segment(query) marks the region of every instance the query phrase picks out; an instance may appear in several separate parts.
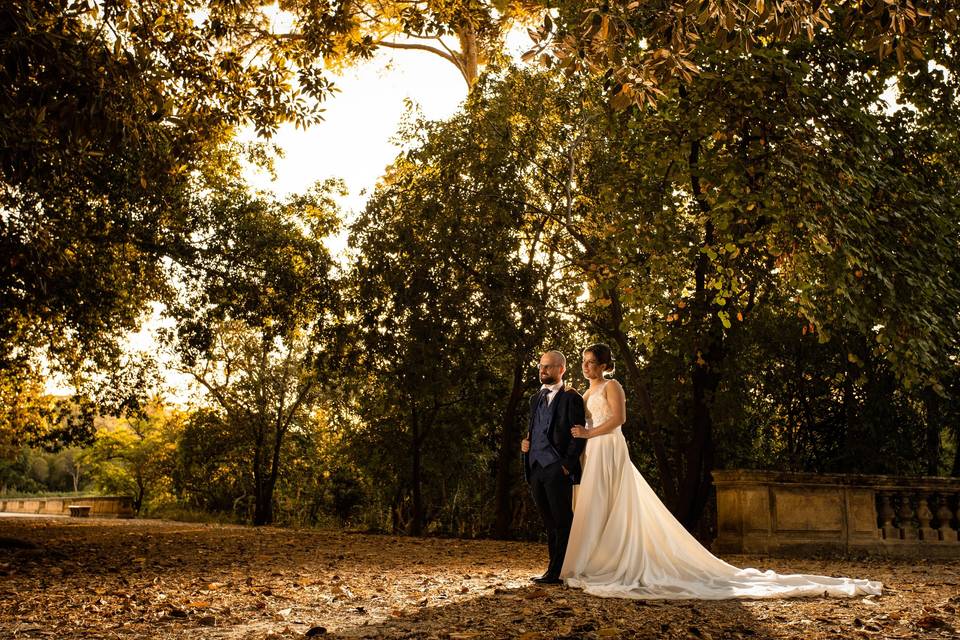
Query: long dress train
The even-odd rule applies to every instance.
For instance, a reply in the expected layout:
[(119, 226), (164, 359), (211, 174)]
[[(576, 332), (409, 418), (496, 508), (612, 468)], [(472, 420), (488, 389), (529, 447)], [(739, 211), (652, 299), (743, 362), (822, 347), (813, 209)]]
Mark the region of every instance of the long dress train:
[[(843, 597), (881, 593), (882, 584), (875, 581), (741, 569), (727, 563), (710, 553), (675, 519), (632, 463), (622, 431), (619, 426), (614, 431), (587, 440), (583, 476), (576, 495), (574, 517), (565, 559), (560, 576), (567, 585), (597, 596), (643, 599), (695, 599), (776, 598), (825, 595)], [(591, 393), (587, 401), (588, 422), (599, 425), (611, 414), (602, 386)]]

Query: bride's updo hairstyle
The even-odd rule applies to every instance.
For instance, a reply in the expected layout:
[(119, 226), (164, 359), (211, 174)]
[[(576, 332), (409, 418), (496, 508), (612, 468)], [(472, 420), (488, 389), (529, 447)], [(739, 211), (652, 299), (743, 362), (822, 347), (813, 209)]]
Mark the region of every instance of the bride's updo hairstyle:
[(601, 343), (596, 343), (584, 349), (584, 353), (591, 353), (599, 364), (604, 366), (603, 377), (612, 377), (615, 372), (615, 365), (612, 351), (608, 345)]

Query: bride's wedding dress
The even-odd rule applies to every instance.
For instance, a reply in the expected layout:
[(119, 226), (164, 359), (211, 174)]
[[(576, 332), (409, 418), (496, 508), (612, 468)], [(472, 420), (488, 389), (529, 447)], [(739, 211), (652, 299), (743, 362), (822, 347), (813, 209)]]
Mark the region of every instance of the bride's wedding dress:
[[(675, 519), (631, 462), (621, 427), (610, 432), (587, 440), (583, 475), (575, 500), (574, 518), (565, 559), (560, 576), (568, 585), (598, 596), (644, 599), (695, 599), (774, 598), (827, 595), (844, 597), (881, 593), (882, 583), (867, 580), (796, 574), (789, 575), (735, 567), (712, 555)], [(604, 386), (591, 392), (586, 403), (589, 424), (601, 424), (612, 413), (604, 394)]]

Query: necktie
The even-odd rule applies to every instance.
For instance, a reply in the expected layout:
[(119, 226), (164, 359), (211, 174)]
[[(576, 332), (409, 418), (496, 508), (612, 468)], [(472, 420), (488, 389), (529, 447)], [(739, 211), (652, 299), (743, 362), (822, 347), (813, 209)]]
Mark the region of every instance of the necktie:
[(547, 388), (543, 388), (540, 392), (540, 396), (538, 402), (538, 406), (542, 405), (546, 405), (548, 397), (552, 389)]

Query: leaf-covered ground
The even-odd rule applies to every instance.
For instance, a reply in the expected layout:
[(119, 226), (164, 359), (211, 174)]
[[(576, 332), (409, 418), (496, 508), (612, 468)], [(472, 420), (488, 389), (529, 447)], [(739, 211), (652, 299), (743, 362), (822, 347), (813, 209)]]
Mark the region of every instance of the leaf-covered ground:
[(314, 637), (341, 638), (742, 638), (960, 638), (960, 561), (810, 560), (730, 556), (734, 564), (782, 571), (854, 576), (882, 580), (887, 587), (884, 596), (849, 599), (800, 599), (773, 601), (671, 602), (601, 599), (561, 587), (536, 587), (528, 579), (543, 569), (546, 549), (535, 543), (410, 538), (325, 531), (192, 524), (157, 521), (0, 517), (0, 638), (193, 638), (252, 639)]

